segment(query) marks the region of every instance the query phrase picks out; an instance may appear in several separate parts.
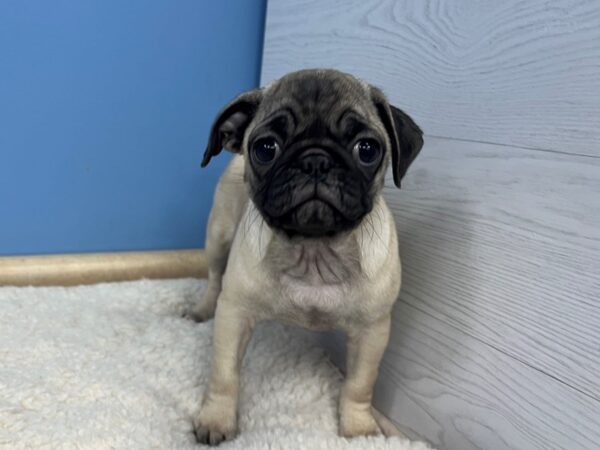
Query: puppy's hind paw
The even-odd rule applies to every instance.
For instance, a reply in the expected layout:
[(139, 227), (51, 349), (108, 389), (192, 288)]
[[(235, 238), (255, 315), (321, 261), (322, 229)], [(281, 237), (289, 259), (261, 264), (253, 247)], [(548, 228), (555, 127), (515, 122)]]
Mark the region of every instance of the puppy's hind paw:
[(208, 303), (204, 301), (192, 305), (187, 308), (182, 315), (183, 318), (197, 322), (204, 322), (214, 318), (215, 310), (214, 303)]
[(199, 323), (208, 321), (214, 317), (214, 313), (208, 313), (191, 309), (184, 312), (181, 317), (185, 319), (193, 321)]
[(204, 322), (214, 318), (218, 296), (218, 292), (213, 289), (209, 289), (199, 301), (193, 302), (187, 307), (181, 317), (198, 322)]

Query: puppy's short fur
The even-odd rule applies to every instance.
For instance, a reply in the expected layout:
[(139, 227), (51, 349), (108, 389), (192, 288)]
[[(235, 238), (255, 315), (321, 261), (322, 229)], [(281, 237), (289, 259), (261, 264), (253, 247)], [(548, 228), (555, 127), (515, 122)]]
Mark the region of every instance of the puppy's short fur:
[(381, 194), (385, 173), (391, 163), (395, 184), (399, 187), (404, 174), (423, 146), (422, 132), (408, 115), (388, 103), (381, 91), (347, 74), (332, 70), (304, 70), (287, 75), (264, 88), (244, 93), (224, 108), (214, 123), (202, 164), (204, 166), (224, 148), (237, 153), (219, 181), (209, 219), (206, 245), (209, 267), (208, 285), (203, 299), (188, 314), (198, 322), (215, 316), (211, 379), (194, 426), (198, 441), (215, 445), (235, 435), (241, 359), (255, 323), (262, 320), (273, 319), (318, 330), (342, 329), (348, 336), (347, 376), (339, 400), (340, 434), (347, 437), (377, 433), (378, 428), (371, 411), (372, 391), (381, 357), (388, 342), (391, 310), (400, 290), (401, 270), (394, 220)]

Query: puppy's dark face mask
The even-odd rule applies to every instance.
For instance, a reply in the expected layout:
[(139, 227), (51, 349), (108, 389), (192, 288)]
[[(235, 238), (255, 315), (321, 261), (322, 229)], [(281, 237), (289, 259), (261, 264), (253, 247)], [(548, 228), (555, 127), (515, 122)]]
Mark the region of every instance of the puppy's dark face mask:
[(405, 113), (389, 105), (380, 90), (362, 83), (350, 76), (333, 70), (309, 70), (289, 74), (266, 88), (242, 94), (222, 112), (213, 126), (208, 147), (204, 155), (203, 166), (223, 148), (244, 153), (246, 158), (246, 179), (252, 201), (270, 226), (291, 236), (298, 235), (309, 237), (332, 236), (356, 227), (371, 210), (375, 199), (382, 187), (385, 173), (391, 158), (394, 171), (394, 179), (397, 185), (422, 146), (422, 135), (420, 130)]

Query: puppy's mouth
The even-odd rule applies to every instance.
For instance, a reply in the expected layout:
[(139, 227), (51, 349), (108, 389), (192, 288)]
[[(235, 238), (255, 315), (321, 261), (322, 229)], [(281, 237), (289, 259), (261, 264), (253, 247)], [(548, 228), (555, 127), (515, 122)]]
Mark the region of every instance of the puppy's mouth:
[(276, 217), (266, 217), (270, 225), (283, 231), (289, 236), (299, 235), (309, 237), (332, 236), (342, 231), (352, 228), (353, 221), (349, 220), (333, 205), (329, 202), (319, 197), (315, 196), (305, 200), (292, 208), (288, 209), (284, 214)]

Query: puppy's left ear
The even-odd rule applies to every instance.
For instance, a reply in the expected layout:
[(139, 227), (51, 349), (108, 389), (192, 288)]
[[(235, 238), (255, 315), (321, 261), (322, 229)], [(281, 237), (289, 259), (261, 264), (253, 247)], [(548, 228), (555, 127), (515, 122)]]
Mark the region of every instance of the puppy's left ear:
[(401, 188), (401, 181), (407, 170), (419, 153), (423, 145), (423, 133), (417, 124), (405, 113), (401, 110), (389, 104), (383, 93), (378, 88), (372, 88), (373, 98), (379, 116), (383, 123), (391, 143), (392, 165), (395, 186)]
[(219, 154), (223, 148), (236, 153), (240, 153), (245, 132), (248, 126), (252, 120), (262, 100), (263, 94), (261, 89), (251, 90), (240, 95), (231, 102), (220, 112), (212, 126), (207, 146), (202, 160), (201, 167), (205, 167), (213, 157)]

